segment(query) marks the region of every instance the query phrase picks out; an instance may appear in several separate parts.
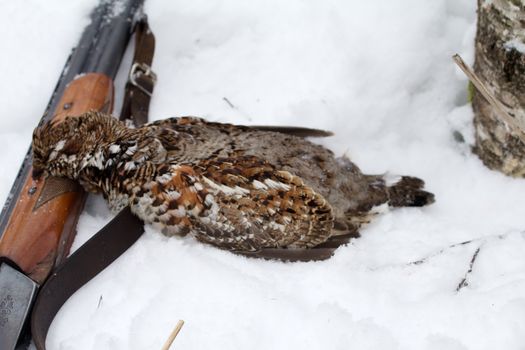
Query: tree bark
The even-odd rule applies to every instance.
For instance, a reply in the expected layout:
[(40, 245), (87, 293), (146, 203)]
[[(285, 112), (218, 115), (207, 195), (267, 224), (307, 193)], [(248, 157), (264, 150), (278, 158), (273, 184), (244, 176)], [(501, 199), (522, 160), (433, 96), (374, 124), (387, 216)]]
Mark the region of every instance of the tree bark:
[(488, 167), (516, 177), (525, 177), (525, 15), (525, 0), (478, 0), (478, 20), (475, 49), (475, 62), (474, 69), (476, 73), (495, 97), (502, 103), (506, 111), (515, 121), (521, 130), (511, 127), (504, 122), (494, 107), (480, 93), (476, 91), (473, 98), (474, 122), (476, 137), (475, 152)]

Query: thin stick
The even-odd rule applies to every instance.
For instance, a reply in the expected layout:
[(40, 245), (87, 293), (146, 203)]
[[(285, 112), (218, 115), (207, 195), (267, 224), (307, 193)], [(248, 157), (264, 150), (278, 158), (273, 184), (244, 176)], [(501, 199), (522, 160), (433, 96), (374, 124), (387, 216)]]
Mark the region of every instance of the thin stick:
[(224, 97), (223, 96), (223, 100), (233, 109), (236, 109), (236, 107), (230, 102), (228, 98)]
[(169, 350), (173, 342), (180, 331), (184, 324), (184, 322), (183, 320), (179, 320), (177, 324), (173, 330), (164, 344), (161, 350)]
[(494, 109), (498, 115), (516, 134), (521, 140), (525, 142), (525, 133), (524, 129), (517, 120), (510, 115), (505, 109), (503, 105), (489, 90), (486, 86), (481, 80), (474, 72), (463, 60), (457, 53), (452, 58), (476, 88), (483, 96), (487, 101)]
[(469, 265), (469, 269), (467, 271), (464, 277), (461, 281), (456, 288), (456, 292), (458, 292), (465, 287), (469, 286), (468, 279), (469, 275), (472, 273), (474, 264), (477, 258), (483, 244), (481, 244), (474, 253), (472, 257)]

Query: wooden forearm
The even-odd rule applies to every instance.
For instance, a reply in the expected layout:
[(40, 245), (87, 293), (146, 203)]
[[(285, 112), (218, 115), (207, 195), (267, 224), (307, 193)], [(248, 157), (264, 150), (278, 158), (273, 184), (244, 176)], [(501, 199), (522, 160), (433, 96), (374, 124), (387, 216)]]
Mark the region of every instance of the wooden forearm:
[[(32, 279), (38, 283), (42, 283), (49, 274), (54, 266), (67, 256), (69, 249), (74, 237), (76, 225), (85, 200), (85, 194), (78, 184), (70, 180), (53, 177), (33, 180), (30, 169), (20, 195), (12, 212), (0, 243), (0, 256), (4, 256), (14, 262)], [(62, 97), (54, 114), (53, 121), (58, 124), (67, 116), (75, 116), (91, 110), (111, 112), (113, 97), (113, 84), (111, 79), (103, 74), (89, 73), (78, 77), (69, 84)]]

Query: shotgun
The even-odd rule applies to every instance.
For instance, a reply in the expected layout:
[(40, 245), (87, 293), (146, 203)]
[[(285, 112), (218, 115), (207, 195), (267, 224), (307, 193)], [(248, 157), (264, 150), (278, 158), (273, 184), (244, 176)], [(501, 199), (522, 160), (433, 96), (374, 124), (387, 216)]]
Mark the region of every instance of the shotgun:
[[(85, 200), (85, 194), (75, 182), (59, 178), (42, 179), (31, 170), (31, 147), (27, 154), (0, 215), (0, 350), (15, 350), (25, 326), (40, 285), (45, 282), (52, 271), (65, 261), (76, 232), (75, 228)], [(72, 52), (67, 61), (40, 123), (51, 120), (58, 124), (67, 116), (79, 115), (91, 109), (111, 113), (113, 105), (113, 81), (136, 22), (142, 12), (142, 0), (120, 0), (114, 1), (103, 0), (91, 13), (91, 22), (85, 29), (76, 48)]]

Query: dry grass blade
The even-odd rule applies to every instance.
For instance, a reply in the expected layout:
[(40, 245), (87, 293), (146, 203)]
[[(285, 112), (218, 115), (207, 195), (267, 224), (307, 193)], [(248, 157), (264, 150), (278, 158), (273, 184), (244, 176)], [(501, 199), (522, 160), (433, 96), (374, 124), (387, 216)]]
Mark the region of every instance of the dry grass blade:
[(521, 124), (514, 118), (508, 113), (503, 105), (489, 90), (486, 86), (470, 67), (469, 67), (457, 53), (453, 57), (454, 60), (459, 67), (465, 74), (475, 87), (483, 96), (494, 109), (497, 114), (512, 130), (521, 140), (521, 141), (525, 143), (525, 130)]

